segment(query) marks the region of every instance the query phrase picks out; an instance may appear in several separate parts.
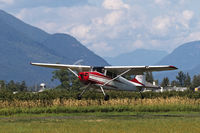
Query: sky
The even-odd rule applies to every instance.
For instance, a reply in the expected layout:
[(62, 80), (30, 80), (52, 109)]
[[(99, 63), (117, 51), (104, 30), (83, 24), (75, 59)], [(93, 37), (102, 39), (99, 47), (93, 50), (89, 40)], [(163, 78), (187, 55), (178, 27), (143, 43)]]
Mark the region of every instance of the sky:
[(199, 8), (200, 2), (199, 0), (0, 0), (0, 9), (1, 9), (13, 15), (27, 23), (40, 28), (49, 33), (65, 33), (73, 36), (88, 48), (97, 54), (103, 57), (113, 57), (123, 53), (131, 52), (137, 49), (148, 49), (163, 50), (169, 52), (169, 53), (182, 44), (191, 41), (200, 40), (200, 12)]

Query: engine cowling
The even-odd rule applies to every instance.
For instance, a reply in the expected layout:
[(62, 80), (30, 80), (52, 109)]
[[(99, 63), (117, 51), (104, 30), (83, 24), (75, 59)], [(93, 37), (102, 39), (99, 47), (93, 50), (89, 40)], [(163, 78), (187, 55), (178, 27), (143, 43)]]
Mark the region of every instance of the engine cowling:
[(83, 83), (86, 84), (88, 84), (89, 80), (89, 72), (80, 72), (78, 75), (79, 80)]

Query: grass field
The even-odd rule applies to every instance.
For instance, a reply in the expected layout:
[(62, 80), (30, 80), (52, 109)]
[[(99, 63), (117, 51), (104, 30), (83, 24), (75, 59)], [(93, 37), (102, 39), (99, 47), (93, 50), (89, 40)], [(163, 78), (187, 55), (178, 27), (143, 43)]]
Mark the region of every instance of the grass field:
[(192, 99), (181, 97), (173, 97), (169, 98), (140, 99), (112, 99), (108, 101), (100, 100), (81, 100), (67, 99), (61, 100), (57, 99), (53, 100), (5, 100), (0, 100), (0, 133), (70, 133), (171, 133), (196, 133), (200, 132), (199, 122), (200, 124), (200, 99)]
[(142, 113), (124, 112), (120, 113), (116, 112), (108, 113), (102, 113), (82, 113), (60, 114), (48, 114), (32, 115), (34, 114), (29, 115), (25, 114), (13, 115), (8, 117), (2, 116), (0, 118), (0, 133), (7, 133), (27, 133), (25, 132), (34, 133), (135, 133), (171, 133), (195, 133), (200, 132), (200, 126), (199, 128), (200, 118), (200, 113), (192, 112), (185, 112), (179, 113), (181, 112), (153, 113)]

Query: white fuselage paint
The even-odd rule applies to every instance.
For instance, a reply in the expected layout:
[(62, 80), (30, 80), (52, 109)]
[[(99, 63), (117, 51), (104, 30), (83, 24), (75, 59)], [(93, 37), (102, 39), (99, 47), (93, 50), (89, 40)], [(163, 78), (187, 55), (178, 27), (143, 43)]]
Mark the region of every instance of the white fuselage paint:
[(140, 84), (136, 85), (137, 83), (132, 82), (126, 79), (121, 76), (118, 78), (112, 81), (109, 81), (113, 79), (110, 79), (110, 78), (97, 75), (93, 74), (90, 74), (89, 76), (89, 80), (96, 83), (95, 85), (97, 86), (101, 86), (106, 83), (109, 82), (109, 83), (102, 87), (105, 89), (119, 90), (130, 91), (135, 91), (137, 90), (137, 86), (141, 86)]

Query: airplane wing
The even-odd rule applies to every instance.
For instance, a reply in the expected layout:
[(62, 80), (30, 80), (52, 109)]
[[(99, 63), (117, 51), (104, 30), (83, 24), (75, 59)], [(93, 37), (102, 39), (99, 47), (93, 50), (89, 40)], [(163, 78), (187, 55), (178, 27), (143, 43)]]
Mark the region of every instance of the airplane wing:
[(174, 66), (170, 66), (164, 65), (162, 66), (105, 66), (104, 69), (108, 71), (112, 72), (116, 74), (119, 74), (124, 72), (130, 69), (131, 70), (127, 73), (125, 74), (129, 74), (138, 75), (143, 74), (145, 72), (151, 71), (149, 72), (157, 71), (161, 71), (174, 70), (179, 69)]
[[(104, 66), (103, 68), (108, 71), (111, 72), (112, 72), (118, 75), (126, 71), (129, 71), (125, 74), (139, 75), (143, 74), (145, 72), (152, 71), (150, 72), (156, 71), (160, 71), (173, 70), (177, 69), (177, 68), (173, 66), (169, 66), (165, 65), (167, 66)], [(91, 71), (92, 67), (93, 68), (92, 66), (78, 65), (73, 65), (61, 64), (57, 64), (41, 63), (31, 63), (31, 65), (43, 67), (53, 68), (58, 69), (66, 69), (70, 68), (70, 69), (78, 72), (87, 71)], [(99, 67), (94, 67), (96, 68), (98, 68)], [(102, 68), (101, 66), (100, 68)]]
[(90, 71), (91, 70), (91, 66), (78, 65), (74, 65), (60, 64), (56, 64), (42, 63), (29, 63), (32, 65), (36, 66), (45, 67), (59, 69), (68, 69), (69, 68), (73, 70), (78, 72), (83, 71)]

